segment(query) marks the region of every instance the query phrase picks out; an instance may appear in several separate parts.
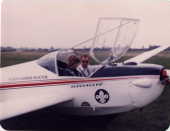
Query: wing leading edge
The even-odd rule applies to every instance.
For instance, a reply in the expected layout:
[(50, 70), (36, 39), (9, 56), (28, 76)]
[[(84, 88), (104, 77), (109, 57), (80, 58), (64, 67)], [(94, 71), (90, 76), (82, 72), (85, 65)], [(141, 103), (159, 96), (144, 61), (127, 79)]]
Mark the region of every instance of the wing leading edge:
[(157, 54), (170, 47), (169, 45), (164, 45), (166, 46), (162, 46), (157, 48), (150, 51), (145, 52), (135, 57), (129, 59), (124, 62), (125, 63), (133, 62), (137, 63), (141, 63), (152, 57)]
[[(72, 100), (72, 97), (67, 93), (65, 91), (58, 87), (56, 88), (46, 87), (40, 88), (42, 87), (38, 87), (37, 89), (32, 88), (24, 90), (25, 91), (14, 91), (0, 92), (1, 99), (0, 100), (0, 120), (8, 119), (8, 118), (24, 114), (25, 113), (31, 112), (34, 111), (50, 106), (60, 103)], [(21, 89), (16, 89), (18, 90), (20, 90)], [(16, 90), (15, 89), (11, 89), (14, 90)]]

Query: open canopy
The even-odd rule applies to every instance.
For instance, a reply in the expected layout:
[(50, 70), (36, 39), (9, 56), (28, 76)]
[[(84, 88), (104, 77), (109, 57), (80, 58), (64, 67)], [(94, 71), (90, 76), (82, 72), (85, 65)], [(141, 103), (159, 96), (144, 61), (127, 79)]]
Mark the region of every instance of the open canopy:
[(77, 44), (72, 48), (76, 49), (81, 50), (79, 49), (84, 49), (82, 53), (87, 53), (98, 63), (102, 63), (113, 62), (121, 58), (128, 50), (131, 46), (136, 35), (138, 25), (139, 21), (138, 19), (125, 18), (119, 17), (121, 18), (109, 17), (101, 17), (103, 18), (99, 18), (98, 21), (96, 31), (94, 37)]

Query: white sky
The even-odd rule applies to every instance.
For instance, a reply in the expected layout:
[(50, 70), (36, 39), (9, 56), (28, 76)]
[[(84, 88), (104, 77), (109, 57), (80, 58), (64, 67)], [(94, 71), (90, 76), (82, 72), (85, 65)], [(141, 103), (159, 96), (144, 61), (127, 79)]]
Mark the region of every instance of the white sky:
[(170, 44), (170, 1), (166, 0), (4, 0), (2, 6), (2, 40), (1, 42), (2, 46), (25, 47), (40, 47), (44, 48), (53, 46), (54, 47), (72, 47), (73, 45), (91, 37), (93, 37), (95, 30), (97, 22), (97, 17), (126, 17), (137, 18), (141, 20), (138, 33), (136, 38), (133, 44), (133, 47), (140, 47), (149, 45), (159, 44), (161, 45), (166, 44)]

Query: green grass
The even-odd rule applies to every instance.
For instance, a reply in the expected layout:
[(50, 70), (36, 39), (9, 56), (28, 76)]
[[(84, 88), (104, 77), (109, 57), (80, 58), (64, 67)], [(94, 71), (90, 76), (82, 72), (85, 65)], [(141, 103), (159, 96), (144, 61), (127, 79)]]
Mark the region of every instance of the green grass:
[[(1, 62), (0, 67), (8, 66), (16, 64), (25, 62), (37, 59), (46, 54), (48, 53), (46, 52), (34, 52), (36, 51), (30, 52), (21, 52), (17, 51), (19, 52), (2, 52), (1, 55)], [(160, 54), (151, 58), (152, 59), (147, 60), (146, 63), (152, 63), (161, 65), (165, 66), (165, 67), (170, 69), (170, 52), (164, 52)], [(127, 55), (123, 57), (118, 61), (123, 61), (127, 59), (135, 56), (138, 55), (137, 52), (131, 53), (133, 52), (130, 52), (126, 54)], [(97, 57), (102, 59), (103, 60), (108, 54), (107, 52), (103, 52), (101, 53), (102, 52), (98, 53)], [(91, 60), (90, 64), (96, 64), (95, 62)]]
[(146, 61), (148, 63), (153, 63), (157, 64), (162, 65), (166, 68), (169, 68), (170, 70), (170, 57), (156, 56), (153, 57)]
[(17, 64), (25, 62), (34, 60), (39, 58), (45, 54), (47, 53), (43, 52), (2, 52), (1, 55), (1, 62), (0, 67), (8, 66)]

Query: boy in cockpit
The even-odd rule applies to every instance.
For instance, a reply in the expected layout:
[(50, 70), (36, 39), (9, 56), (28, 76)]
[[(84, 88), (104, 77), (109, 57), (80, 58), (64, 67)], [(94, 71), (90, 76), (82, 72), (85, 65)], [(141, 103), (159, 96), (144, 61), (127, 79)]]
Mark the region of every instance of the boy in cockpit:
[(89, 63), (90, 57), (87, 55), (82, 55), (80, 58), (80, 64), (77, 68), (77, 69), (81, 74), (81, 76), (88, 77), (92, 74), (96, 72), (101, 66), (102, 65), (96, 65), (98, 66), (93, 65), (89, 65)]
[(68, 62), (68, 68), (64, 70), (64, 76), (81, 76), (81, 74), (77, 69), (77, 68), (80, 63), (80, 62), (79, 58), (74, 55), (73, 55), (69, 57)]
[(89, 56), (87, 55), (82, 55), (80, 59), (81, 64), (79, 65), (77, 69), (81, 74), (82, 76), (86, 77), (90, 75), (90, 71), (88, 65), (89, 67)]

